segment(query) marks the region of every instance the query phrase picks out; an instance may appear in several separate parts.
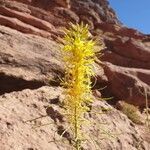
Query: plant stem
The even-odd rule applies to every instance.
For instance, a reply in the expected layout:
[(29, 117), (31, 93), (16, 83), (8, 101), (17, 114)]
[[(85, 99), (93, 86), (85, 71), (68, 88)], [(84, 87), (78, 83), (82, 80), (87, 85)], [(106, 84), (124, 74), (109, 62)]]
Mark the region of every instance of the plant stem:
[(148, 99), (147, 92), (146, 88), (144, 88), (145, 95), (146, 107), (146, 122), (147, 122), (146, 124), (148, 127), (150, 131), (150, 125), (149, 114), (148, 110), (149, 111), (148, 103)]
[(80, 150), (80, 146), (78, 134), (78, 125), (77, 112), (77, 103), (75, 106), (75, 146), (76, 150)]

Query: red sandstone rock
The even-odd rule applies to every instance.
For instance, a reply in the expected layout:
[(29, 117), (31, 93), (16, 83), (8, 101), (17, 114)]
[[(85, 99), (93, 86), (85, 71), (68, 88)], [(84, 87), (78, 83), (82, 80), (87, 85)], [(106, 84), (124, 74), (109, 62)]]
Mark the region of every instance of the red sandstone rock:
[[(140, 81), (141, 77), (145, 79), (141, 83), (143, 87), (145, 83), (149, 87), (149, 82), (144, 78), (149, 78), (149, 74), (145, 72), (149, 72), (150, 64), (150, 43), (149, 36), (141, 33), (133, 29), (129, 29), (121, 25), (117, 19), (115, 14), (113, 10), (109, 7), (107, 1), (98, 1), (98, 0), (94, 2), (89, 0), (85, 1), (77, 1), (73, 0), (69, 2), (70, 1), (62, 1), (64, 0), (56, 1), (55, 0), (51, 1), (45, 0), (41, 2), (40, 0), (35, 1), (33, 0), (12, 0), (14, 1), (7, 0), (3, 0), (0, 4), (0, 21), (1, 25), (6, 26), (19, 31), (23, 33), (36, 35), (41, 36), (47, 38), (52, 38), (56, 40), (62, 35), (61, 28), (67, 26), (69, 21), (76, 22), (83, 21), (91, 25), (91, 32), (96, 35), (101, 37), (104, 41), (106, 48), (103, 52), (103, 57), (99, 58), (104, 62), (109, 62), (116, 66), (116, 68), (121, 67), (123, 71), (129, 68), (135, 70), (135, 74), (131, 76), (133, 76)], [(136, 75), (139, 68), (141, 70), (140, 77)], [(97, 78), (99, 79), (98, 83), (102, 83), (103, 79), (99, 77)], [(119, 97), (115, 92), (111, 91), (115, 97)], [(111, 80), (108, 80), (108, 83), (114, 85)], [(126, 98), (126, 95), (122, 94), (121, 98)], [(108, 77), (104, 77), (110, 79), (110, 77), (106, 74), (104, 74)], [(144, 99), (143, 97), (141, 104), (143, 105)], [(100, 35), (97, 31), (101, 31)], [(131, 75), (131, 71), (127, 74)], [(132, 98), (129, 102), (132, 103)], [(67, 7), (68, 4), (71, 7)], [(118, 86), (120, 86), (118, 81)], [(107, 66), (107, 63), (104, 65)]]
[[(62, 35), (61, 28), (68, 26), (69, 21), (74, 23), (82, 21), (90, 25), (91, 34), (103, 40), (106, 47), (103, 51), (103, 56), (99, 58), (102, 62), (97, 61), (95, 67), (97, 83), (94, 88), (93, 92), (96, 97), (112, 97), (117, 101), (121, 99), (129, 103), (143, 107), (145, 106), (145, 98), (142, 94), (144, 87), (150, 93), (150, 36), (141, 33), (133, 29), (129, 29), (121, 24), (118, 20), (114, 12), (108, 5), (107, 0), (72, 0), (70, 1), (60, 0), (0, 0), (0, 96), (0, 138), (0, 147), (4, 150), (17, 150), (19, 146), (23, 149), (31, 149), (46, 150), (50, 148), (53, 150), (57, 150), (60, 146), (70, 150), (70, 146), (69, 142), (65, 137), (66, 144), (61, 143), (59, 144), (53, 142), (49, 143), (54, 133), (53, 129), (59, 130), (58, 124), (53, 124), (51, 130), (49, 127), (45, 128), (32, 129), (30, 125), (23, 122), (26, 119), (32, 119), (46, 113), (45, 107), (49, 106), (49, 99), (61, 97), (61, 90), (57, 88), (60, 84), (60, 79), (64, 73), (62, 58), (60, 51), (60, 45), (56, 42)], [(149, 150), (148, 139), (144, 138), (146, 134), (137, 129), (134, 124), (118, 111), (107, 104), (103, 102), (96, 102), (91, 107), (94, 113), (96, 109), (102, 113), (100, 108), (109, 108), (113, 109), (113, 113), (101, 115), (89, 115), (88, 119), (96, 124), (96, 127), (91, 127), (92, 131), (87, 128), (86, 130), (88, 134), (93, 135), (93, 139), (99, 142), (101, 149), (111, 150), (109, 149), (127, 150), (131, 149)], [(113, 141), (108, 139), (101, 141), (101, 137), (97, 136), (100, 124), (107, 121), (109, 132), (123, 133)], [(91, 143), (83, 145), (86, 150), (94, 150), (96, 149)], [(58, 112), (62, 109), (57, 105), (51, 105), (54, 110), (57, 106)], [(100, 88), (106, 86), (105, 90), (99, 91)], [(50, 87), (43, 87), (50, 83)], [(46, 123), (51, 119), (46, 118)], [(148, 92), (148, 101), (150, 101), (149, 96)], [(59, 118), (53, 118), (56, 120)]]
[(144, 89), (147, 89), (148, 99), (150, 95), (150, 86), (149, 88), (150, 82), (150, 77), (149, 79), (150, 74), (150, 70), (140, 69), (123, 67), (119, 66), (116, 66), (109, 63), (106, 63), (104, 69), (104, 71), (106, 75), (108, 78), (108, 82), (109, 82), (108, 86), (106, 90), (111, 91), (114, 96), (118, 99), (122, 99), (130, 103), (138, 106), (145, 107), (145, 96)]

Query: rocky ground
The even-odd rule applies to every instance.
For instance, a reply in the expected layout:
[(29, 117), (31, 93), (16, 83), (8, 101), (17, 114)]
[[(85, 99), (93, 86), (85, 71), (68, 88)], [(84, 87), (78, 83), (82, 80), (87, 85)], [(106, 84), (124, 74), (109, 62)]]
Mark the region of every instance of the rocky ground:
[[(95, 101), (91, 107), (91, 112), (85, 115), (92, 124), (88, 127), (83, 127), (87, 134), (87, 142), (83, 143), (84, 150), (97, 150), (101, 149), (112, 150), (150, 150), (150, 134), (145, 126), (135, 124), (120, 111), (105, 102), (96, 100), (100, 97), (100, 92), (103, 97), (114, 97), (111, 102), (114, 106), (119, 100), (123, 100), (129, 103), (139, 106), (141, 109), (145, 107), (145, 100), (144, 89), (147, 90), (149, 104), (150, 102), (150, 36), (141, 33), (135, 30), (124, 27), (118, 20), (114, 11), (109, 6), (107, 0), (70, 0), (50, 0), (0, 0), (0, 150), (73, 150), (71, 135), (68, 130), (61, 139), (62, 132), (66, 129), (67, 125), (65, 118), (61, 113), (62, 108), (60, 104), (63, 98), (62, 92), (63, 90), (60, 86), (60, 79), (64, 74), (61, 50), (60, 38), (62, 35), (62, 28), (68, 26), (68, 22), (84, 22), (89, 24), (91, 33), (95, 38), (100, 39), (104, 42), (105, 46), (102, 52), (103, 56), (97, 55), (98, 59), (95, 66), (97, 82), (93, 90), (95, 96)], [(103, 108), (108, 108), (112, 110), (101, 115), (95, 112), (101, 112)], [(108, 86), (102, 91), (98, 91), (98, 89), (105, 86)]]

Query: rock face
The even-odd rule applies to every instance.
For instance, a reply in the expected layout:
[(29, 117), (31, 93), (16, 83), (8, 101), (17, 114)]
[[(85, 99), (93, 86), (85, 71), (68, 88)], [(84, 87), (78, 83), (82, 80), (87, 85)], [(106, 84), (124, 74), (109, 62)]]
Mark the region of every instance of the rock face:
[(93, 28), (96, 24), (104, 22), (111, 23), (118, 23), (119, 22), (116, 17), (114, 11), (110, 8), (108, 6), (108, 2), (106, 1), (100, 1), (98, 0), (94, 1), (90, 0), (82, 1), (71, 0), (73, 1), (65, 0), (50, 0), (52, 1), (46, 0), (41, 1), (39, 0), (12, 0), (1, 0), (0, 5), (0, 17), (1, 25), (4, 25), (20, 31), (24, 33), (27, 33), (34, 34), (49, 38), (53, 35), (53, 36), (57, 34), (59, 30), (59, 28), (63, 26), (67, 26), (68, 22), (76, 22), (83, 21), (89, 23)]
[[(69, 22), (84, 22), (89, 24), (92, 35), (104, 42), (106, 47), (103, 51), (103, 56), (99, 58), (102, 62), (97, 61), (96, 68), (97, 78), (97, 82), (94, 88), (96, 92), (95, 96), (101, 96), (98, 90), (100, 87), (107, 86), (102, 92), (102, 96), (106, 97), (113, 96), (115, 102), (119, 100), (123, 100), (141, 107), (145, 107), (145, 102), (144, 89), (147, 89), (148, 99), (150, 103), (150, 36), (141, 33), (133, 29), (129, 29), (123, 26), (118, 20), (114, 12), (109, 6), (107, 0), (29, 0), (0, 0), (0, 149), (5, 150), (49, 150), (65, 149), (71, 150), (73, 148), (69, 131), (65, 134), (63, 138), (59, 139), (61, 134), (64, 130), (66, 124), (61, 113), (62, 108), (58, 105), (62, 95), (62, 90), (59, 86), (60, 80), (64, 73), (62, 58), (60, 48), (59, 40), (62, 35), (62, 28), (67, 27)], [(130, 121), (126, 116), (109, 105), (103, 102), (99, 102), (95, 101), (92, 107), (91, 113), (86, 116), (94, 125), (89, 128), (85, 128), (88, 135), (92, 135), (93, 143), (90, 138), (88, 142), (82, 145), (85, 150), (89, 150), (104, 149), (108, 150), (112, 149), (121, 150), (149, 150), (150, 146), (148, 145), (150, 137), (146, 135), (143, 126), (137, 126)], [(102, 110), (100, 108), (111, 108), (112, 112), (102, 115), (94, 115), (93, 112)], [(115, 133), (113, 139), (105, 138), (101, 137), (105, 131), (105, 127), (108, 133)], [(103, 122), (107, 122), (107, 126), (99, 127)], [(52, 123), (50, 126), (42, 126), (42, 124)], [(46, 116), (42, 118), (33, 119), (41, 116)]]
[(62, 76), (62, 63), (60, 60), (60, 49), (59, 45), (55, 42), (47, 39), (36, 36), (30, 35), (25, 35), (15, 30), (9, 29), (3, 26), (0, 26), (0, 44), (1, 42), (0, 49), (0, 82), (3, 84), (0, 84), (0, 93), (2, 93), (21, 90), (27, 88), (32, 88), (32, 89), (40, 87), (47, 84), (48, 82), (52, 82), (58, 84), (57, 81), (53, 81), (57, 74), (58, 75)]
[[(23, 149), (28, 150), (32, 149), (43, 150), (67, 150), (74, 149), (70, 142), (70, 136), (68, 132), (65, 134), (63, 139), (61, 139), (60, 135), (68, 125), (64, 123), (64, 118), (60, 112), (61, 108), (58, 104), (59, 104), (59, 96), (61, 96), (62, 90), (60, 87), (52, 87), (44, 86), (40, 88), (35, 90), (26, 89), (22, 91), (14, 92), (0, 96), (0, 132), (1, 140), (0, 145), (1, 149), (6, 150), (14, 150)], [(91, 113), (86, 116), (91, 123), (90, 128), (84, 127), (84, 129), (89, 139), (82, 147), (86, 150), (90, 150), (103, 149), (110, 150), (108, 149), (126, 150), (130, 149), (135, 150), (139, 149), (142, 150), (149, 150), (148, 140), (147, 143), (140, 134), (141, 134), (131, 121), (124, 115), (107, 104), (103, 102), (95, 102), (92, 106)], [(113, 110), (103, 115), (94, 114), (97, 110), (99, 113), (103, 113), (100, 108), (111, 109)], [(107, 131), (108, 135), (105, 135)]]
[[(61, 29), (67, 26), (69, 22), (80, 22), (82, 21), (90, 25), (92, 34), (98, 37), (102, 38), (107, 48), (103, 51), (104, 57), (100, 58), (104, 63), (104, 68), (105, 74), (108, 79), (107, 81), (99, 81), (99, 83), (104, 83), (108, 86), (107, 90), (115, 97), (117, 101), (122, 99), (128, 102), (142, 107), (145, 106), (145, 97), (139, 91), (146, 88), (149, 97), (150, 91), (149, 87), (150, 83), (149, 79), (150, 71), (149, 72), (150, 64), (150, 38), (148, 35), (144, 35), (133, 29), (129, 29), (125, 27), (123, 27), (117, 19), (115, 13), (109, 6), (106, 0), (100, 1), (98, 0), (94, 1), (90, 0), (82, 1), (71, 0), (73, 1), (65, 0), (51, 0), (53, 1), (46, 0), (42, 1), (38, 0), (37, 1), (31, 0), (10, 0), (0, 0), (0, 21), (1, 25), (14, 29), (23, 33), (35, 35), (39, 36), (57, 41), (62, 34)], [(24, 47), (17, 47), (22, 49), (22, 55), (23, 59), (27, 60), (27, 52), (25, 58), (23, 55), (25, 52)], [(27, 62), (21, 62), (26, 65), (33, 63), (29, 61)], [(44, 54), (50, 54), (49, 49), (48, 48)], [(34, 47), (38, 44), (34, 44), (33, 45), (31, 41), (29, 45)], [(36, 59), (32, 58), (37, 64), (36, 66), (39, 65)], [(22, 40), (17, 37), (20, 41), (19, 42), (20, 43), (26, 39)], [(47, 44), (47, 48), (52, 46)], [(32, 54), (33, 50), (29, 48)], [(2, 35), (5, 34), (3, 29)], [(46, 43), (50, 44), (49, 40), (47, 43), (45, 38)], [(47, 67), (46, 75), (49, 68)], [(37, 36), (38, 40), (36, 41), (41, 41)], [(15, 41), (13, 45), (17, 45)], [(10, 48), (14, 51), (15, 48)], [(43, 64), (43, 61), (38, 62)], [(45, 64), (49, 67), (51, 65)], [(15, 53), (13, 57), (16, 57)], [(11, 56), (10, 52), (6, 52), (10, 54)], [(56, 56), (58, 53), (56, 51)], [(49, 61), (49, 58), (46, 59)], [(45, 48), (41, 48), (45, 50)], [(4, 54), (0, 56), (4, 56)]]
[[(148, 91), (147, 92), (148, 98), (150, 103), (150, 60), (150, 49), (149, 36), (143, 35), (143, 37), (141, 33), (134, 32), (134, 34), (133, 35), (127, 34), (127, 29), (122, 32), (119, 31), (123, 29), (121, 29), (115, 33), (115, 31), (108, 33), (104, 33), (104, 40), (107, 48), (104, 50), (104, 54), (102, 58), (101, 58), (104, 63), (104, 67), (105, 73), (108, 78), (108, 89), (116, 98), (117, 99), (122, 99), (128, 102), (138, 106), (144, 107), (145, 105), (145, 95), (144, 90)], [(112, 34), (111, 38), (109, 37), (110, 33)]]

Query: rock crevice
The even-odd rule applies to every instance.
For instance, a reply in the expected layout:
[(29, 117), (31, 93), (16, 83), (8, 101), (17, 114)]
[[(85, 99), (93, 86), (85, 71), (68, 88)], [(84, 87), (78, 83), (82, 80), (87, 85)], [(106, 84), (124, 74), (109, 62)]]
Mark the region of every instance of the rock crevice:
[(16, 91), (21, 91), (25, 89), (37, 89), (47, 84), (45, 84), (45, 83), (41, 81), (42, 82), (34, 80), (30, 81), (25, 80), (20, 77), (20, 78), (13, 76), (9, 76), (4, 73), (0, 73), (0, 95), (2, 95), (6, 93), (10, 93)]

